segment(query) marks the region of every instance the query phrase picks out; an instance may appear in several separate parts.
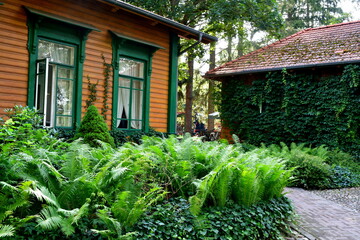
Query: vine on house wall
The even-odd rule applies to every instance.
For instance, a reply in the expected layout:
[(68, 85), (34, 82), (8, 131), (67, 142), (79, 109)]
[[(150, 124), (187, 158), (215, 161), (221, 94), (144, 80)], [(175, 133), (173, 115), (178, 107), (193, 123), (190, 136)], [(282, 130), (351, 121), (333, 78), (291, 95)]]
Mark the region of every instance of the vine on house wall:
[(108, 100), (109, 96), (110, 80), (112, 68), (112, 65), (107, 63), (106, 64), (106, 60), (103, 54), (101, 56), (103, 60), (103, 64), (104, 70), (103, 68), (104, 82), (104, 91), (103, 102), (103, 106), (101, 110), (101, 114), (103, 115), (105, 120), (107, 119), (107, 115), (106, 114), (109, 109)]
[(315, 73), (301, 74), (291, 74), (286, 71), (269, 73), (266, 78), (253, 81), (252, 85), (246, 85), (238, 79), (233, 79), (224, 83), (223, 89), (221, 109), (223, 120), (241, 139), (256, 145), (263, 143), (267, 144), (283, 142), (288, 143), (294, 142), (311, 144), (313, 146), (324, 144), (332, 148), (337, 148), (360, 155), (360, 65), (349, 65), (344, 68), (342, 75), (337, 76), (319, 77)]
[(85, 109), (88, 109), (89, 106), (94, 105), (92, 104), (96, 101), (97, 97), (96, 98), (97, 88), (96, 90), (99, 80), (95, 83), (91, 83), (91, 81), (89, 75), (87, 75), (88, 86), (89, 94), (88, 99), (84, 102), (86, 102)]

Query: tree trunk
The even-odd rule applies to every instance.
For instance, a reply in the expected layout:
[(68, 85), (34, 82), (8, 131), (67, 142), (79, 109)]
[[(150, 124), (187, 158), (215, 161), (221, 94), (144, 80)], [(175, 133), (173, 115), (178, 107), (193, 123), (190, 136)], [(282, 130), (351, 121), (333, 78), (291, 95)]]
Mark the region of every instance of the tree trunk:
[[(208, 114), (213, 113), (215, 108), (214, 107), (214, 102), (213, 95), (214, 89), (214, 80), (210, 79), (209, 80), (209, 84), (208, 103)], [(213, 69), (216, 65), (216, 43), (214, 42), (212, 42), (210, 48), (210, 59), (209, 70)], [(214, 119), (208, 119), (208, 123), (207, 128), (209, 130), (213, 130), (214, 128)]]
[(185, 132), (192, 132), (193, 121), (192, 120), (192, 115), (193, 95), (193, 88), (194, 68), (194, 61), (193, 57), (189, 56), (188, 56), (187, 60), (189, 75), (187, 80), (186, 91), (186, 97), (185, 116)]
[(228, 37), (227, 35), (228, 47), (227, 45), (228, 60), (229, 61), (233, 60), (232, 57), (232, 44), (233, 38), (230, 34)]

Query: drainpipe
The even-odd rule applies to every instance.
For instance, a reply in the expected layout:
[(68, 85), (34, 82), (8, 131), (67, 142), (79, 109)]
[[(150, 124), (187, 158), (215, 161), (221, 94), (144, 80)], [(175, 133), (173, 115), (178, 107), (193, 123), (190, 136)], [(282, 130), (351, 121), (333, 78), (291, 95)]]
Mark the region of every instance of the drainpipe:
[(198, 41), (192, 45), (182, 51), (179, 51), (178, 56), (180, 56), (189, 50), (193, 48), (199, 44), (201, 43), (203, 37), (203, 33), (201, 32), (200, 32)]

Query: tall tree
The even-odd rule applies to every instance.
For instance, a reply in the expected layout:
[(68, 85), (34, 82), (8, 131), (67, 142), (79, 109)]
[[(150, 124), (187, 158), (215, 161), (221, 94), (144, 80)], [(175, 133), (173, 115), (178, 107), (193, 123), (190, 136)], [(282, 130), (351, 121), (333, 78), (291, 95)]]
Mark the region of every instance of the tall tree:
[(342, 9), (339, 6), (340, 0), (278, 0), (279, 4), (281, 8), (281, 12), (284, 17), (286, 25), (286, 31), (282, 34), (285, 36), (296, 32), (303, 29), (343, 22), (347, 15), (343, 13)]

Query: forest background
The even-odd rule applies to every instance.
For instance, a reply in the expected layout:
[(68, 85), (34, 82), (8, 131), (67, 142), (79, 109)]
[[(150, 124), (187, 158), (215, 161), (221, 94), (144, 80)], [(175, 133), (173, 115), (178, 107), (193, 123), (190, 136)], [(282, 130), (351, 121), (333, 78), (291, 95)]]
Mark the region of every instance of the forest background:
[(304, 29), (345, 22), (360, 20), (360, 0), (223, 0), (125, 0), (128, 2), (217, 37), (220, 41), (207, 45), (199, 44), (195, 41), (180, 41), (179, 52), (178, 105), (178, 125), (184, 132), (192, 132), (195, 120), (205, 123), (207, 130), (217, 129), (220, 125), (220, 119), (208, 118), (208, 114), (218, 111), (218, 102), (221, 83), (201, 77), (205, 72), (257, 49)]

